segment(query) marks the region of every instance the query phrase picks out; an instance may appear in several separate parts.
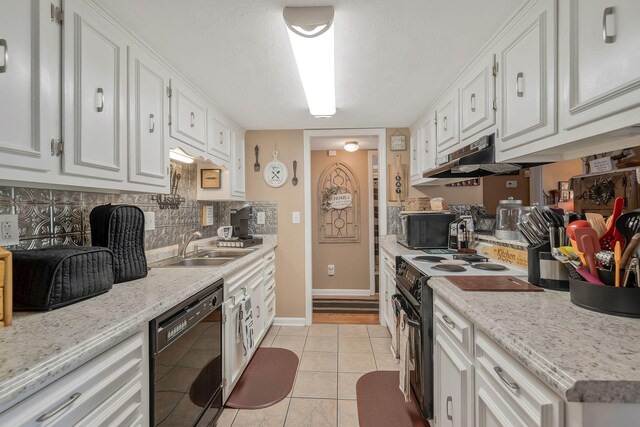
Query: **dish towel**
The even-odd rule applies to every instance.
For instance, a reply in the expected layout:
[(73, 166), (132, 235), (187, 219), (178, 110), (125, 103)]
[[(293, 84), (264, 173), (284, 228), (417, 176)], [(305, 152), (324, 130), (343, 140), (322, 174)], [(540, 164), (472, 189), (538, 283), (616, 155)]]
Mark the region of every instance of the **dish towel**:
[(254, 346), (253, 318), (252, 311), (251, 298), (247, 297), (242, 303), (241, 310), (242, 315), (241, 320), (242, 336), (244, 351), (245, 356)]
[(403, 395), (406, 402), (410, 402), (410, 364), (410, 327), (407, 321), (407, 316), (405, 311), (401, 309), (400, 316), (400, 324), (398, 332), (399, 340), (399, 353), (400, 359), (399, 382), (399, 388)]

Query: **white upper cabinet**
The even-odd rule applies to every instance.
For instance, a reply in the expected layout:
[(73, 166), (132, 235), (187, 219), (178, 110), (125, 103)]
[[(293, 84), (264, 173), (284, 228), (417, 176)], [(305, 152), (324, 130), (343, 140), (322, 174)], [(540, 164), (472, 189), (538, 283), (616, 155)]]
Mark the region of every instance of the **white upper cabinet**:
[(410, 138), (410, 160), (409, 164), (410, 172), (410, 179), (412, 183), (414, 183), (422, 178), (422, 174), (420, 172), (419, 151), (419, 147), (421, 136), (420, 134), (421, 130), (419, 127), (412, 131)]
[(488, 128), (495, 125), (495, 112), (494, 108), (495, 92), (494, 66), (495, 60), (493, 54), (488, 54), (465, 73), (460, 84), (460, 102), (461, 106), (460, 117), (460, 139), (465, 140), (476, 135)]
[[(2, 2), (2, 11), (0, 15), (0, 165), (17, 168), (23, 168), (44, 171), (51, 168), (52, 163), (50, 137), (59, 136), (59, 130), (50, 129), (48, 115), (60, 109), (57, 104), (53, 110), (51, 99), (59, 100), (59, 96), (52, 96), (54, 90), (58, 90), (59, 71), (55, 69), (42, 73), (47, 65), (58, 65), (59, 61), (47, 64), (47, 53), (60, 48), (60, 29), (58, 25), (50, 22), (48, 14), (50, 5), (36, 0), (7, 0)], [(59, 123), (59, 114), (55, 115)]]
[(556, 24), (556, 0), (540, 0), (535, 2), (523, 17), (497, 43), (498, 73), (497, 77), (498, 109), (498, 125), (499, 131), (497, 140), (498, 160), (502, 160), (500, 154), (556, 133), (556, 47), (557, 43)]
[(170, 131), (172, 137), (182, 142), (203, 152), (207, 151), (207, 113), (206, 102), (197, 94), (188, 88), (186, 84), (174, 78), (171, 82), (171, 122)]
[(640, 105), (640, 0), (592, 0), (586, 1), (568, 0), (563, 4), (564, 22), (563, 38), (568, 34), (568, 40), (563, 56), (568, 58), (563, 74), (562, 115), (564, 128), (569, 129), (619, 112)]
[(65, 21), (63, 28), (64, 55), (63, 60), (64, 92), (63, 127), (64, 131), (63, 172), (70, 174), (115, 181), (125, 181), (127, 176), (126, 158), (127, 144), (127, 102), (126, 49), (129, 41), (125, 35), (103, 16), (82, 0), (65, 0)]
[(216, 116), (215, 110), (208, 108), (207, 113), (208, 128), (207, 133), (207, 153), (221, 160), (224, 165), (228, 165), (231, 155), (231, 140), (230, 129), (221, 123)]
[(448, 154), (453, 151), (460, 141), (459, 128), (459, 90), (455, 89), (444, 97), (442, 99), (436, 107), (437, 123), (437, 148), (438, 154)]
[(418, 134), (420, 138), (419, 146), (420, 150), (419, 161), (419, 169), (421, 178), (423, 173), (436, 167), (436, 159), (437, 155), (436, 150), (435, 114), (436, 113), (430, 111), (427, 115), (426, 122), (421, 126)]
[(156, 186), (168, 188), (169, 183), (168, 179), (169, 156), (168, 147), (168, 130), (167, 123), (169, 112), (169, 99), (166, 95), (170, 77), (169, 71), (156, 60), (136, 46), (129, 46), (128, 54), (129, 84), (129, 181)]
[(230, 131), (230, 137), (233, 154), (233, 158), (230, 166), (231, 188), (231, 196), (235, 198), (244, 199), (245, 195), (245, 143), (244, 134), (239, 135), (234, 131)]

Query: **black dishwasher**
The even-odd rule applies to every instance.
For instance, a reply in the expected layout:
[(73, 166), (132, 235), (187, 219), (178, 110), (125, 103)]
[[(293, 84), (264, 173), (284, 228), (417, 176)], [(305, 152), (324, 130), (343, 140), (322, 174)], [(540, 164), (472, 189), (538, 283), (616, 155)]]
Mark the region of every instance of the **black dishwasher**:
[(150, 322), (150, 391), (151, 403), (150, 414), (152, 426), (211, 426), (222, 409), (222, 320), (223, 282), (219, 281), (181, 303)]

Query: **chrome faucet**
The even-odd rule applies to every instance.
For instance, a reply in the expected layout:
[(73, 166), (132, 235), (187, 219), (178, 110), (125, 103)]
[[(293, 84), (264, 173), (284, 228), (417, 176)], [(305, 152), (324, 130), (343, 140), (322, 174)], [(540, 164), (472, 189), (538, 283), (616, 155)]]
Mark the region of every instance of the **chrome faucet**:
[(182, 234), (180, 238), (180, 242), (178, 248), (178, 256), (184, 258), (186, 257), (186, 251), (189, 244), (194, 238), (202, 238), (202, 233), (196, 230), (190, 230)]

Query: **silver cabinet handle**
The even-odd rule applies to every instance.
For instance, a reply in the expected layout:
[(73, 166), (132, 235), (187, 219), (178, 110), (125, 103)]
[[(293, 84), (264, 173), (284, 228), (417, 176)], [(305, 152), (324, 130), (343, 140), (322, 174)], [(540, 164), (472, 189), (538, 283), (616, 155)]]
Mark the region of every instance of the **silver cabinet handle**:
[(240, 157), (238, 160), (238, 170), (241, 170), (242, 166)]
[(219, 132), (219, 143), (222, 144), (223, 144), (224, 141), (223, 132)]
[(471, 112), (475, 112), (476, 110), (476, 94), (472, 92), (470, 102), (471, 108)]
[(607, 17), (614, 15), (615, 11), (615, 7), (608, 7), (603, 10), (602, 27), (602, 32), (603, 40), (606, 44), (610, 44), (615, 42), (616, 38), (615, 34), (611, 35), (608, 35), (607, 21)]
[(261, 314), (260, 306), (256, 306), (257, 312), (257, 318), (260, 318), (260, 312)]
[(155, 119), (154, 114), (150, 114), (149, 118), (150, 122), (149, 129), (149, 133), (154, 133), (155, 127)]
[(270, 307), (269, 310), (269, 312), (273, 312), (273, 307)]
[(444, 131), (447, 131), (448, 127), (448, 117), (446, 116), (444, 116), (443, 121), (443, 127)]
[(454, 321), (451, 320), (446, 314), (442, 314), (442, 319), (447, 325), (449, 327), (454, 330), (456, 326)]
[(81, 395), (81, 393), (77, 392), (68, 397), (70, 398), (61, 404), (56, 408), (42, 415), (36, 419), (36, 422), (43, 422), (55, 416), (63, 411), (73, 404)]
[(416, 160), (417, 158), (417, 150), (414, 146), (413, 151), (413, 160)]
[(273, 255), (272, 255), (268, 257), (267, 260), (268, 261), (269, 261), (273, 260), (275, 256)]
[(388, 291), (385, 291), (385, 301), (388, 301)]
[(104, 90), (101, 88), (97, 88), (97, 93), (98, 97), (97, 102), (97, 106), (96, 108), (97, 112), (102, 112), (104, 108)]
[(523, 82), (523, 76), (524, 78), (523, 72), (518, 72), (516, 79), (516, 93), (517, 97), (522, 97), (524, 96), (524, 92), (525, 91), (521, 90), (521, 82)]
[(504, 371), (498, 366), (494, 366), (494, 370), (504, 384), (507, 386), (515, 393), (519, 392), (520, 388), (517, 383), (508, 381), (504, 376)]
[(446, 400), (446, 411), (447, 419), (451, 421), (453, 418), (452, 414), (450, 412), (450, 406), (452, 409), (452, 397), (450, 396), (448, 396)]
[(195, 125), (195, 116), (194, 112), (191, 112), (190, 115), (190, 127), (192, 127), (192, 129)]
[(2, 47), (4, 51), (3, 58), (3, 63), (0, 67), (0, 73), (5, 73), (7, 69), (9, 57), (8, 56), (8, 47), (6, 39), (0, 39), (0, 47)]

